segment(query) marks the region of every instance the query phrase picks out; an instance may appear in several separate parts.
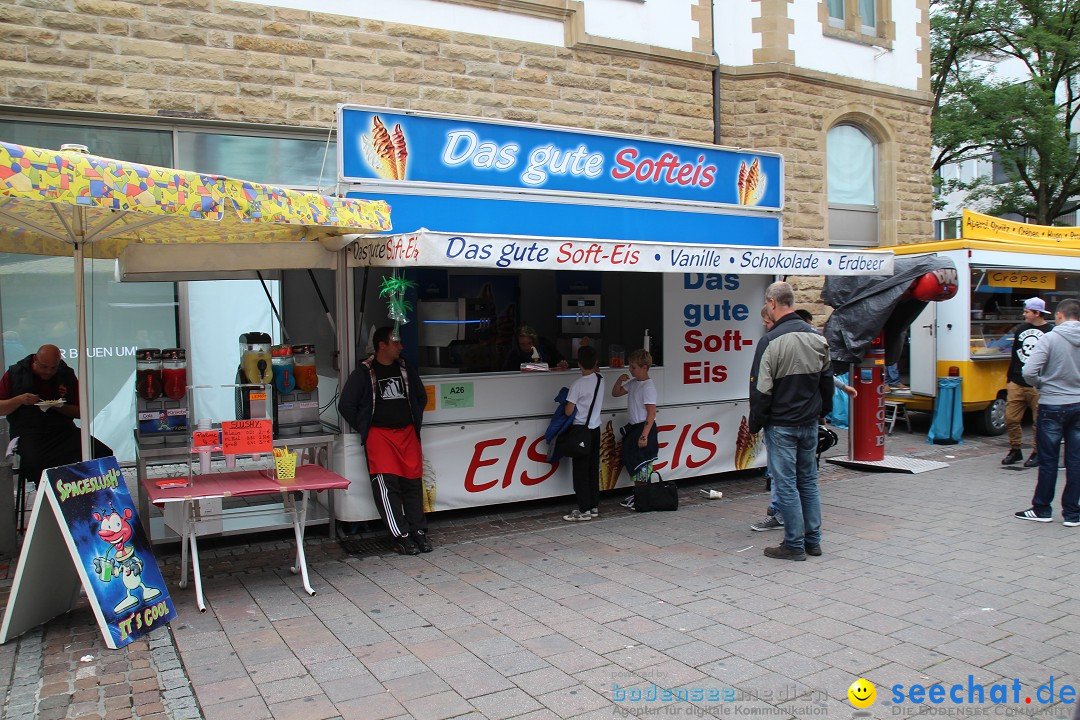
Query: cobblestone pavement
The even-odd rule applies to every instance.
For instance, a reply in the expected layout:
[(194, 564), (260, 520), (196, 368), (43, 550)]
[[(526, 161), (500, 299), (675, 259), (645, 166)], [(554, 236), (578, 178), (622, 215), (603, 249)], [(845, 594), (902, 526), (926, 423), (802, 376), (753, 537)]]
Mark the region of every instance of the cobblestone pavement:
[[(751, 532), (768, 502), (760, 477), (729, 479), (682, 487), (680, 512), (633, 515), (616, 505), (622, 495), (604, 496), (601, 519), (575, 524), (561, 522), (566, 501), (469, 515), (435, 516), (435, 552), (418, 557), (350, 556), (313, 530), (307, 545), (316, 597), (308, 597), (288, 568), (290, 542), (280, 538), (249, 544), (208, 544), (202, 555), (208, 613), (198, 613), (191, 588), (177, 589), (179, 554), (159, 554), (180, 617), (171, 626), (119, 651), (106, 650), (85, 606), (0, 648), (4, 718), (321, 719), (679, 716), (851, 717), (846, 688), (861, 675), (877, 686), (877, 702), (855, 717), (901, 717), (920, 713), (1068, 717), (1073, 706), (1059, 702), (1061, 690), (1080, 681), (1080, 583), (1073, 569), (1080, 550), (1080, 529), (1015, 520), (1010, 514), (1028, 506), (1036, 471), (1002, 469), (1003, 439), (975, 439), (956, 446), (926, 446), (923, 435), (898, 433), (889, 440), (889, 453), (945, 460), (950, 468), (918, 475), (862, 472), (822, 463), (823, 556), (800, 563), (764, 559), (761, 548), (780, 542), (780, 532)], [(894, 703), (892, 686), (971, 685), (1007, 684), (1006, 705)], [(1035, 692), (1054, 677), (1054, 703)], [(701, 488), (721, 489), (723, 500), (707, 500)], [(1014, 703), (1013, 680), (1022, 685)]]

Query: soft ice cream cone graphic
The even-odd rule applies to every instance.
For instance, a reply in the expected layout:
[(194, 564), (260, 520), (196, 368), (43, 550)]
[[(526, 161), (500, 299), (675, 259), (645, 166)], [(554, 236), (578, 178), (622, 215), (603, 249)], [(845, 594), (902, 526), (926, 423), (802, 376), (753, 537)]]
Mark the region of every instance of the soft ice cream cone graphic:
[(745, 415), (741, 420), (736, 439), (735, 454), (735, 470), (743, 470), (751, 467), (760, 453), (762, 446), (761, 433), (751, 433)]
[(600, 446), (600, 490), (610, 490), (615, 488), (622, 468), (621, 447), (615, 437), (611, 421), (608, 421), (602, 432)]
[(406, 139), (399, 123), (391, 132), (377, 115), (372, 118), (371, 134), (362, 135), (360, 144), (362, 153), (366, 163), (381, 178), (395, 180), (405, 179), (408, 154)]
[(756, 205), (760, 200), (765, 190), (766, 178), (758, 158), (754, 159), (748, 166), (745, 161), (741, 161), (736, 183), (737, 187), (738, 201), (739, 205)]
[(436, 472), (433, 463), (425, 456), (423, 459), (423, 475), (422, 479), (423, 499), (423, 512), (428, 513), (433, 512), (435, 508), (436, 492)]

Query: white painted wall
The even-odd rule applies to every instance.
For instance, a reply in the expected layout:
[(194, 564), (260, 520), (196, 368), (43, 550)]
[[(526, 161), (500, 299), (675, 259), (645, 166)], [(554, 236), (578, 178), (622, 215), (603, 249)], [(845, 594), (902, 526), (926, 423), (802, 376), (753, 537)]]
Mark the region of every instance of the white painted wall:
[(716, 51), (720, 64), (731, 66), (747, 66), (753, 63), (752, 53), (756, 49), (760, 49), (762, 45), (760, 34), (753, 32), (752, 25), (753, 18), (760, 17), (760, 3), (753, 0), (715, 0), (714, 5), (714, 18), (713, 22)]
[(922, 41), (917, 34), (917, 26), (922, 18), (914, 0), (892, 0), (892, 11), (896, 29), (896, 37), (890, 50), (825, 36), (819, 17), (818, 1), (814, 0), (799, 0), (789, 5), (789, 16), (796, 22), (789, 46), (795, 51), (795, 64), (800, 67), (915, 91), (923, 71), (918, 61), (918, 53)]
[(691, 0), (584, 0), (585, 12), (585, 29), (590, 35), (691, 52), (693, 39), (699, 35), (698, 24), (691, 19)]
[(302, 10), (448, 30), (560, 46), (564, 45), (564, 30), (562, 22), (432, 0), (235, 0), (239, 2)]
[[(562, 22), (532, 17), (499, 10), (492, 10), (433, 0), (237, 0), (243, 2), (421, 26), (557, 46), (564, 46), (564, 27)], [(691, 19), (691, 0), (584, 0), (586, 33), (596, 36), (646, 44), (670, 49), (691, 51), (693, 40), (699, 33), (697, 24)]]

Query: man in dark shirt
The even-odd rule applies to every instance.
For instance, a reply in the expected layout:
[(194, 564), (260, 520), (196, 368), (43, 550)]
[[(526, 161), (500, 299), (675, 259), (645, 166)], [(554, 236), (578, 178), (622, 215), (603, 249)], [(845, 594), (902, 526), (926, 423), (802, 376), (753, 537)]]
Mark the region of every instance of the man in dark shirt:
[[(1039, 392), (1024, 380), (1022, 370), (1031, 352), (1043, 334), (1052, 330), (1054, 325), (1046, 321), (1045, 301), (1036, 297), (1025, 300), (1023, 312), (1024, 322), (1016, 327), (1007, 376), (1007, 395), (1005, 413), (1005, 423), (1011, 449), (1002, 461), (1002, 465), (1011, 465), (1023, 459), (1022, 445), (1023, 437), (1021, 424), (1026, 409), (1030, 408), (1033, 424), (1033, 447), (1037, 420)], [(1023, 467), (1038, 467), (1038, 451), (1033, 449)]]
[(520, 369), (522, 363), (547, 363), (550, 367), (564, 369), (568, 367), (567, 362), (550, 341), (544, 338), (540, 338), (535, 331), (529, 325), (523, 325), (518, 332), (515, 345), (508, 354), (503, 367), (503, 371), (515, 371)]
[(819, 420), (831, 412), (833, 388), (829, 351), (826, 339), (794, 312), (794, 291), (787, 282), (775, 282), (767, 288), (765, 297), (767, 312), (774, 325), (757, 346), (751, 369), (748, 428), (752, 434), (764, 429), (770, 475), (774, 484), (784, 528), (784, 541), (778, 547), (765, 547), (766, 557), (805, 562), (807, 555), (821, 556), (821, 516), (816, 457)]
[[(10, 367), (0, 380), (0, 415), (7, 416), (10, 426), (10, 437), (19, 439), (20, 474), (26, 481), (37, 482), (44, 469), (78, 462), (82, 459), (80, 430), (74, 421), (80, 417), (78, 381), (72, 369), (63, 361), (58, 346), (47, 344)], [(97, 439), (92, 439), (93, 457), (108, 457), (113, 451)]]
[(342, 417), (358, 432), (365, 447), (374, 500), (399, 553), (411, 555), (432, 551), (423, 506), (423, 459), (420, 437), (423, 414), (427, 400), (426, 391), (416, 371), (401, 358), (402, 344), (392, 326), (378, 328), (373, 337), (375, 353), (363, 361), (351, 375), (343, 388), (339, 408)]

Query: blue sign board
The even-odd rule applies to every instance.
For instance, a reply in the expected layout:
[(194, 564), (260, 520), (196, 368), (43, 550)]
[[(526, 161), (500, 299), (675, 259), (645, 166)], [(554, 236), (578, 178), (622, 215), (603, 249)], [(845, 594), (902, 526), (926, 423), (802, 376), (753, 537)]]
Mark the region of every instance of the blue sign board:
[(116, 459), (108, 457), (45, 470), (46, 484), (62, 515), (61, 531), (65, 535), (88, 595), (103, 627), (111, 637), (110, 647), (121, 647), (174, 619), (176, 613)]
[(341, 181), (375, 183), (402, 193), (453, 186), (458, 191), (508, 191), (516, 193), (557, 193), (608, 200), (657, 200), (677, 204), (736, 207), (748, 210), (780, 210), (784, 191), (782, 160), (779, 155), (731, 150), (702, 145), (679, 144), (641, 138), (531, 125), (342, 106), (339, 110), (338, 164)]

